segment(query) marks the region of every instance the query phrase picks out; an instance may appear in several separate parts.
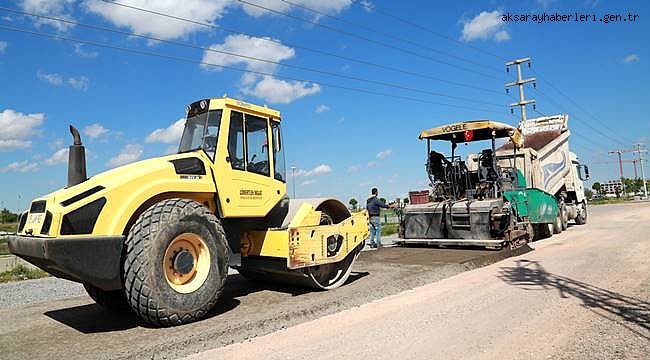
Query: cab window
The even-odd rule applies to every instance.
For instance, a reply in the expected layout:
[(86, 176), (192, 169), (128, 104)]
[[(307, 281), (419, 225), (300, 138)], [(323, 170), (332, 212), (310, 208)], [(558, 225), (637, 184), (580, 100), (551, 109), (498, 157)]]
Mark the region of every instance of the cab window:
[(205, 136), (203, 138), (203, 149), (214, 162), (214, 160), (217, 144), (218, 134), (221, 119), (222, 110), (216, 110), (214, 111), (210, 111), (208, 116), (207, 123), (207, 128)]
[(234, 111), (231, 111), (230, 126), (229, 132), (228, 147), (229, 159), (232, 169), (245, 170), (244, 138), (244, 118), (242, 113)]
[(246, 127), (247, 159), (247, 171), (263, 175), (270, 176), (269, 147), (269, 143), (267, 133), (268, 126), (267, 119), (252, 115), (246, 114), (245, 119)]
[(273, 144), (274, 162), (274, 175), (275, 179), (286, 183), (286, 171), (284, 151), (282, 144), (280, 127), (280, 123), (272, 121), (271, 123)]

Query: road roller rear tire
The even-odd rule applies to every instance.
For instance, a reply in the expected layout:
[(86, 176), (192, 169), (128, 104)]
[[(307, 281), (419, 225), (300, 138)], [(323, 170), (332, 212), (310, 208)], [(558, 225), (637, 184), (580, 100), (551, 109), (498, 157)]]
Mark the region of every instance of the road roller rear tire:
[(224, 231), (218, 219), (206, 208), (195, 201), (184, 199), (170, 199), (159, 202), (144, 212), (133, 225), (126, 239), (126, 255), (123, 272), (125, 283), (125, 293), (130, 306), (138, 316), (148, 323), (155, 326), (165, 326), (178, 325), (195, 321), (201, 318), (214, 307), (222, 291), (228, 272), (228, 248)]
[(127, 311), (131, 309), (123, 290), (106, 291), (89, 284), (83, 284), (84, 287), (88, 295), (99, 305), (108, 311), (119, 312)]

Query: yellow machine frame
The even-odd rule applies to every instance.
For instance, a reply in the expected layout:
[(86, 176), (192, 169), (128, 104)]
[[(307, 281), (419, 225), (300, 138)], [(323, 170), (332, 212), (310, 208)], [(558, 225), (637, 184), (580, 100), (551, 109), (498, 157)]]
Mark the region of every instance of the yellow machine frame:
[[(171, 161), (189, 157), (187, 153), (175, 154), (133, 163), (98, 174), (79, 184), (59, 190), (37, 199), (46, 201), (46, 211), (51, 214), (49, 231), (42, 231), (46, 213), (25, 213), (26, 221), (19, 234), (48, 238), (102, 237), (126, 235), (130, 227), (141, 213), (154, 204), (169, 198), (185, 198), (199, 202), (224, 219), (251, 218), (264, 218), (286, 195), (286, 183), (275, 178), (275, 161), (273, 151), (269, 150), (269, 166), (270, 172), (268, 176), (231, 168), (228, 157), (228, 137), (230, 126), (231, 112), (236, 111), (265, 119), (267, 123), (267, 139), (274, 139), (271, 124), (282, 120), (279, 111), (229, 98), (209, 99), (209, 110), (223, 110), (214, 161), (202, 150), (192, 152), (191, 156), (199, 159), (204, 165), (206, 174), (183, 176), (177, 174)], [(367, 217), (365, 213), (352, 214), (348, 219), (338, 224), (318, 226), (321, 213), (306, 203), (291, 221), (289, 229), (246, 230), (241, 237), (241, 256), (251, 255), (286, 258), (290, 269), (336, 261), (345, 256), (368, 236)], [(107, 199), (96, 220), (91, 234), (67, 235), (60, 233), (63, 216), (83, 207), (101, 198)], [(326, 246), (326, 238), (335, 234), (344, 236), (344, 248), (336, 258), (328, 258), (322, 249)], [(65, 201), (88, 192), (92, 194), (65, 206)]]

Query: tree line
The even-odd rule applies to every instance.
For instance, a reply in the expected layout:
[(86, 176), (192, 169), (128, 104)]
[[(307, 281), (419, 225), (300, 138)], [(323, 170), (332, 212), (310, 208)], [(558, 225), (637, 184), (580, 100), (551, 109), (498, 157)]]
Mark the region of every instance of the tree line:
[(0, 212), (0, 223), (13, 223), (18, 221), (18, 214), (14, 213), (9, 210), (5, 208), (3, 208)]

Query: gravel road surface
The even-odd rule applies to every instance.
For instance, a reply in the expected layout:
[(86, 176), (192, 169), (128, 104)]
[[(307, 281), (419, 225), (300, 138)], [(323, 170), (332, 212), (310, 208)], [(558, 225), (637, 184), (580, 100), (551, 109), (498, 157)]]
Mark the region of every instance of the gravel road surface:
[[(21, 359), (64, 358), (68, 359), (93, 358), (177, 358), (220, 347), (219, 353), (207, 356), (256, 357), (248, 341), (265, 341), (263, 335), (274, 336), (294, 331), (296, 325), (313, 321), (326, 321), (331, 314), (347, 314), (336, 324), (323, 325), (339, 332), (321, 338), (317, 335), (291, 341), (291, 349), (280, 347), (290, 338), (277, 340), (275, 349), (264, 353), (263, 358), (306, 358), (318, 353), (318, 357), (356, 357), (368, 355), (385, 358), (402, 343), (437, 343), (429, 338), (416, 340), (419, 334), (412, 334), (413, 329), (434, 339), (438, 331), (452, 335), (456, 343), (471, 343), (472, 337), (490, 339), (488, 344), (509, 343), (517, 344), (516, 337), (531, 339), (539, 335), (533, 324), (522, 333), (516, 326), (509, 332), (508, 318), (516, 319), (520, 326), (540, 312), (566, 312), (570, 303), (554, 300), (557, 290), (523, 290), (519, 284), (509, 284), (500, 278), (496, 285), (491, 278), (443, 285), (447, 282), (477, 271), (468, 271), (517, 254), (490, 251), (419, 248), (387, 248), (377, 251), (367, 251), (360, 256), (349, 283), (335, 291), (318, 292), (274, 285), (248, 282), (237, 274), (230, 275), (222, 299), (209, 317), (203, 321), (174, 328), (154, 329), (139, 323), (132, 315), (108, 313), (96, 305), (85, 295), (51, 300), (24, 289), (25, 301), (11, 300), (0, 309), (0, 338), (1, 358)], [(619, 287), (597, 281), (603, 276), (622, 273), (620, 268), (635, 269), (643, 263), (638, 261), (631, 265), (620, 254), (625, 246), (637, 246), (647, 259), (648, 249), (635, 238), (619, 237), (622, 232), (638, 233), (637, 219), (648, 219), (648, 204), (643, 209), (637, 205), (594, 207), (587, 227), (574, 226), (558, 237), (532, 244), (539, 250), (524, 255), (525, 260), (554, 255), (570, 268), (585, 266), (593, 275), (574, 278), (635, 299), (647, 299), (647, 293), (626, 292), (624, 284)], [(440, 285), (447, 292), (465, 289), (461, 303), (453, 297), (435, 305), (421, 307), (417, 296), (403, 302), (400, 298), (421, 291), (419, 287), (430, 283), (433, 289)], [(494, 308), (500, 310), (490, 318), (498, 325), (495, 329), (488, 328), (483, 320), (473, 321), (469, 315), (474, 306), (483, 314)], [(540, 264), (553, 275), (574, 276), (547, 265), (545, 260)], [(394, 314), (382, 312), (382, 304), (395, 298)], [(545, 302), (540, 304), (530, 300), (531, 294), (544, 294)], [(648, 284), (646, 258), (646, 271), (635, 277)], [(437, 314), (422, 317), (413, 313), (426, 314), (427, 309), (437, 309)], [(495, 289), (505, 285), (513, 289), (503, 295)], [(367, 322), (369, 312), (385, 315)], [(556, 333), (557, 329), (542, 326), (538, 331)], [(40, 280), (45, 290), (47, 294), (53, 287)], [(619, 336), (634, 339), (628, 333), (614, 332)], [(236, 346), (242, 346), (235, 356), (229, 355)], [(543, 255), (547, 249), (556, 249), (555, 254)], [(5, 287), (0, 287), (0, 297), (6, 297)], [(570, 292), (566, 292), (567, 299), (578, 299)], [(641, 231), (650, 232), (650, 226), (642, 225)], [(515, 312), (525, 310), (523, 315), (511, 314), (510, 308)], [(615, 316), (610, 315), (624, 325), (632, 326)], [(453, 327), (462, 327), (470, 338)], [(388, 325), (381, 322), (383, 318), (392, 319)], [(647, 307), (640, 316), (647, 320)], [(518, 250), (520, 254), (529, 251), (526, 247)], [(399, 355), (411, 354), (403, 348)], [(568, 248), (573, 255), (562, 255)], [(585, 327), (592, 322), (578, 322)], [(609, 218), (623, 220), (610, 223)], [(17, 288), (10, 289), (21, 297)], [(355, 327), (364, 323), (368, 328)], [(580, 254), (592, 254), (583, 259)], [(609, 253), (599, 255), (605, 249)]]
[(588, 226), (574, 226), (564, 233), (545, 241), (534, 243), (535, 251), (373, 302), (248, 341), (194, 355), (191, 359), (305, 359), (317, 354), (319, 359), (363, 358), (380, 359), (650, 359), (650, 225), (650, 203), (595, 206)]
[[(226, 287), (220, 301), (208, 318), (195, 323), (173, 328), (154, 329), (142, 324), (131, 314), (118, 314), (106, 312), (86, 296), (81, 296), (42, 302), (26, 301), (22, 304), (0, 309), (0, 339), (1, 357), (30, 360), (59, 358), (74, 359), (103, 358), (176, 358), (255, 337), (350, 308), (491, 263), (513, 255), (509, 251), (461, 250), (393, 247), (363, 252), (356, 263), (349, 283), (334, 291), (313, 291), (299, 288), (249, 282), (237, 274), (229, 275)], [(40, 282), (43, 286), (40, 292), (52, 290), (48, 283)], [(31, 300), (40, 296), (36, 293), (25, 290)], [(529, 251), (528, 247), (517, 249), (518, 254)]]

